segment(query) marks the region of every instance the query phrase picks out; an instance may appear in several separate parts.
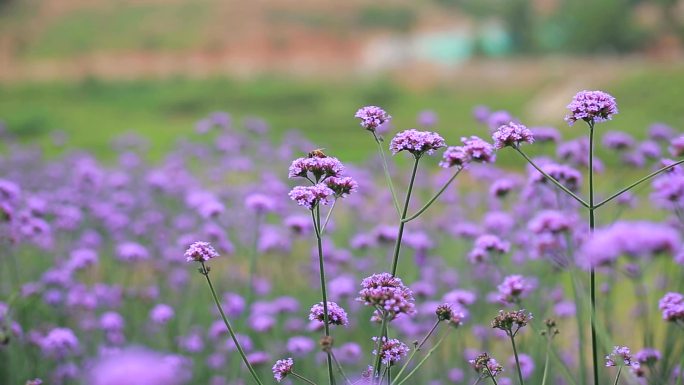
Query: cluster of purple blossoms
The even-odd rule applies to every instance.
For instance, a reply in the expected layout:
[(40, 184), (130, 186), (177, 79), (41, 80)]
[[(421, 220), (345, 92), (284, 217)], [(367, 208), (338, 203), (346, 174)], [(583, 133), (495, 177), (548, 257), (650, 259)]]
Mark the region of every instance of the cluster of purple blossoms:
[(613, 350), (610, 354), (605, 357), (605, 366), (608, 367), (623, 366), (632, 367), (639, 366), (639, 363), (632, 358), (631, 352), (629, 348), (624, 346), (615, 346)]
[(385, 124), (390, 122), (392, 117), (385, 111), (381, 108), (376, 106), (366, 106), (361, 108), (353, 115), (361, 120), (360, 125), (367, 130), (375, 132), (379, 128)]
[(341, 175), (344, 169), (344, 167), (340, 161), (336, 158), (327, 156), (319, 150), (313, 152), (307, 157), (296, 158), (290, 165), (288, 177), (293, 178), (298, 177), (309, 178), (317, 182), (321, 181), (329, 177), (336, 177)]
[[(568, 166), (554, 163), (549, 163), (540, 166), (541, 170), (556, 180), (570, 190), (575, 191), (579, 189), (581, 183), (582, 177), (581, 173), (573, 168)], [(537, 171), (531, 171), (530, 181), (537, 184), (547, 184), (549, 183), (546, 177)]]
[[(410, 349), (402, 342), (396, 339), (389, 339), (383, 336), (381, 340), (377, 337), (373, 337), (372, 340), (379, 344), (380, 358), (382, 363), (387, 366), (391, 366), (406, 356)], [(373, 354), (378, 356), (378, 349), (374, 349)]]
[(478, 237), (475, 241), (474, 246), (468, 255), (469, 261), (472, 263), (482, 263), (490, 260), (492, 256), (497, 256), (506, 253), (510, 250), (510, 243), (501, 239), (497, 236), (492, 234), (485, 234)]
[(617, 105), (614, 97), (602, 91), (585, 91), (587, 90), (576, 93), (571, 102), (567, 107), (570, 112), (564, 119), (571, 127), (577, 120), (583, 120), (587, 122), (596, 123), (610, 120), (612, 116), (618, 113)]
[(294, 364), (293, 358), (286, 358), (288, 359), (277, 360), (272, 369), (272, 370), (275, 379), (279, 384), (288, 374), (292, 373), (292, 369)]
[[(328, 319), (328, 325), (336, 325), (347, 326), (349, 323), (348, 317), (346, 311), (336, 303), (331, 301), (327, 301)], [(321, 323), (325, 322), (323, 301), (312, 306), (309, 316), (309, 320), (313, 321), (317, 321)]]
[(660, 352), (656, 349), (650, 348), (645, 348), (634, 354), (633, 359), (639, 363), (643, 365), (651, 365), (661, 360), (662, 357)]
[(671, 141), (669, 149), (671, 155), (675, 157), (681, 157), (684, 153), (684, 135), (673, 139)]
[(426, 153), (429, 155), (433, 154), (435, 150), (446, 146), (444, 139), (437, 133), (426, 131), (420, 131), (413, 129), (409, 129), (396, 134), (390, 143), (390, 149), (394, 155), (402, 151), (407, 151), (414, 155), (417, 158)]
[(684, 323), (684, 295), (680, 293), (673, 292), (669, 292), (659, 300), (659, 308), (662, 312), (663, 319), (670, 322), (680, 322)]
[(634, 147), (635, 143), (634, 138), (630, 135), (624, 132), (618, 131), (609, 131), (604, 134), (602, 141), (603, 146), (606, 148), (618, 151), (622, 151)]
[(395, 277), (388, 273), (379, 273), (366, 278), (361, 283), (362, 289), (359, 293), (358, 301), (362, 302), (366, 305), (380, 309), (388, 315), (390, 320), (395, 318), (398, 314), (406, 314), (410, 315), (415, 313), (414, 297), (412, 291), (406, 286), (405, 286), (400, 278)]
[(504, 369), (495, 359), (491, 357), (486, 353), (482, 353), (475, 358), (468, 361), (471, 366), (476, 372), (482, 376), (487, 377), (495, 377), (499, 375)]
[(462, 168), (473, 162), (487, 163), (495, 161), (495, 151), (493, 146), (485, 141), (475, 136), (471, 136), (470, 138), (462, 138), (463, 146), (451, 146), (446, 149), (443, 155), (443, 158), (439, 165), (444, 168), (457, 167)]
[(116, 350), (105, 352), (90, 365), (85, 376), (85, 383), (93, 385), (118, 385), (122, 384), (137, 385), (157, 384), (174, 385), (186, 384), (191, 376), (187, 361), (182, 357), (138, 349), (129, 349)]
[(324, 183), (319, 183), (311, 186), (296, 186), (288, 193), (289, 197), (299, 205), (312, 210), (320, 204), (325, 205), (329, 204), (329, 199), (335, 195), (335, 192)]
[(214, 258), (219, 256), (215, 249), (207, 242), (197, 241), (190, 245), (186, 251), (184, 255), (187, 262), (206, 262)]
[(261, 213), (273, 212), (276, 208), (276, 203), (273, 198), (267, 195), (258, 193), (248, 195), (245, 199), (245, 206), (254, 211)]
[(529, 230), (536, 234), (548, 233), (555, 234), (566, 232), (572, 230), (574, 223), (574, 219), (566, 213), (554, 210), (543, 210), (530, 220), (528, 227)]
[(494, 133), (492, 137), (494, 141), (494, 147), (497, 149), (501, 149), (509, 146), (514, 147), (518, 147), (520, 143), (528, 143), (530, 144), (534, 142), (534, 137), (531, 131), (526, 126), (512, 122), (510, 122), (499, 127)]
[(352, 193), (357, 191), (358, 184), (353, 178), (349, 177), (331, 177), (325, 180), (325, 184), (334, 192), (335, 196), (340, 197), (345, 197)]
[(521, 299), (527, 297), (536, 287), (536, 283), (520, 275), (511, 275), (504, 278), (504, 281), (499, 285), (497, 287), (499, 294), (499, 301), (506, 304), (512, 304), (519, 303)]
[(79, 343), (78, 339), (71, 329), (65, 328), (54, 328), (45, 336), (40, 341), (40, 347), (44, 355), (48, 357), (60, 359), (77, 353), (79, 348)]

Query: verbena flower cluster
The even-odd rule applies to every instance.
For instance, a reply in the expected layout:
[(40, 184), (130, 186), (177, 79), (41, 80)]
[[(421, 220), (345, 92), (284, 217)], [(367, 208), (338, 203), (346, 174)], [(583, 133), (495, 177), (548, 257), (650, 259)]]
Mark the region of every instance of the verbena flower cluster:
[(415, 157), (419, 157), (425, 154), (431, 155), (438, 149), (446, 146), (444, 139), (437, 133), (426, 131), (419, 131), (414, 129), (410, 129), (399, 133), (391, 140), (390, 147), (392, 154), (396, 154), (402, 151), (406, 151), (412, 153)]
[(583, 91), (578, 93), (573, 97), (572, 101), (567, 107), (570, 112), (565, 118), (569, 125), (573, 125), (576, 121), (580, 120), (597, 123), (612, 119), (612, 116), (618, 113), (617, 105), (614, 97), (602, 91)]
[(401, 279), (388, 273), (374, 274), (362, 280), (361, 284), (362, 288), (357, 299), (367, 305), (375, 308), (382, 312), (386, 313), (392, 319), (401, 314), (411, 315), (415, 313), (414, 299), (412, 290), (404, 285)]

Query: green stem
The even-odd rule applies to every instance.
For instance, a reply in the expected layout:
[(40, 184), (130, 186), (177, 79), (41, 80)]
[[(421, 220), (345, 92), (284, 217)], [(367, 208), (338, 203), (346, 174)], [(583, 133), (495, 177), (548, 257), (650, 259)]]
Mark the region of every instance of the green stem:
[(307, 378), (296, 373), (292, 371), (289, 373), (294, 377), (299, 379), (309, 384), (313, 385), (317, 385), (316, 383)]
[(415, 214), (407, 218), (402, 220), (402, 222), (408, 222), (414, 220), (430, 207), (441, 195), (449, 186), (455, 179), (464, 168), (459, 168), (456, 172), (434, 196)]
[(337, 201), (337, 199), (335, 199), (332, 204), (327, 214), (324, 222), (321, 228), (320, 232), (322, 235), (325, 231), (327, 227), (329, 220), (334, 209)]
[(517, 372), (520, 384), (520, 385), (524, 385), (524, 382), (521, 370), (517, 348), (515, 343), (515, 339), (514, 335), (509, 333), (509, 336), (511, 340), (513, 350), (516, 363)]
[(420, 351), (423, 346), (439, 325), (440, 321), (438, 320), (431, 329), (422, 340), (420, 343), (416, 343), (413, 350), (408, 358), (402, 367), (399, 372), (395, 377), (400, 378), (403, 373), (407, 368), (410, 363), (418, 351)]
[(578, 196), (554, 178), (545, 172), (537, 165), (521, 150), (517, 147), (513, 147), (516, 151), (522, 155), (526, 160), (529, 163), (539, 172), (547, 179), (551, 181), (551, 182), (586, 208), (590, 208), (590, 205), (586, 203), (583, 199)]
[(395, 208), (398, 214), (400, 214), (400, 210), (398, 201), (395, 190), (393, 185), (392, 180), (387, 163), (387, 161), (382, 143), (382, 142), (373, 130), (372, 133), (378, 147), (378, 151), (381, 157), (383, 169), (385, 175), (386, 181), (390, 190)]
[(613, 385), (617, 385), (621, 374), (622, 368), (622, 366), (621, 365), (618, 369)]
[(201, 272), (205, 277), (210, 289), (213, 298), (221, 316), (238, 351), (243, 361), (257, 384), (263, 385), (255, 370), (249, 362), (245, 353), (234, 332), (232, 327), (223, 310), (212, 283), (209, 277), (209, 271), (204, 263), (205, 262), (201, 262)]
[[(430, 350), (426, 354), (418, 364), (414, 367), (412, 371), (407, 374), (402, 380), (393, 385), (401, 385), (411, 377), (427, 360), (432, 354), (441, 344), (446, 338), (449, 334), (451, 328), (449, 328), (444, 334)], [(399, 380), (399, 376), (395, 376), (395, 381)]]
[(382, 314), (382, 320), (380, 334), (378, 338), (376, 352), (376, 360), (373, 373), (373, 383), (376, 378), (380, 375), (381, 361), (381, 354), (382, 356), (381, 348), (383, 343), (383, 339), (386, 335), (388, 319), (388, 315), (384, 313), (380, 313)]
[(337, 359), (333, 351), (331, 349), (330, 353), (334, 363), (337, 367), (338, 371), (342, 376), (347, 384), (350, 385), (352, 384), (351, 380), (348, 377), (343, 369), (342, 365), (340, 363)]
[(486, 364), (484, 367), (484, 368), (487, 372), (492, 380), (494, 385), (498, 385), (498, 382), (497, 382), (495, 377), (491, 372), (487, 366)]
[(397, 268), (399, 255), (401, 247), (401, 243), (403, 235), (405, 223), (404, 220), (407, 214), (409, 203), (416, 175), (419, 161), (421, 157), (416, 157), (413, 167), (411, 177), (405, 199), (403, 210), (401, 214), (401, 221), (400, 221), (398, 233), (395, 245), (391, 273), (395, 277)]
[(551, 337), (552, 338), (551, 336), (547, 336), (548, 341), (547, 342), (547, 348), (545, 356), (545, 361), (543, 375), (541, 385), (546, 385), (546, 381), (548, 376), (549, 363), (550, 359)]
[(661, 173), (669, 170), (680, 164), (684, 163), (684, 159), (676, 162), (668, 166), (663, 167), (656, 171), (642, 178), (630, 185), (626, 187), (599, 203), (594, 206), (593, 205), (594, 209), (598, 208), (618, 197), (622, 194), (630, 190), (640, 184), (660, 174)]
[(426, 336), (424, 337), (420, 343), (417, 348), (417, 350), (420, 350), (434, 332), (439, 325), (440, 324), (440, 320), (438, 319)]
[[(317, 205), (315, 210), (311, 210), (312, 214), (312, 218), (317, 240), (317, 245), (319, 260), (319, 269), (323, 309), (324, 332), (326, 337), (330, 337), (329, 319), (327, 294), (322, 245), (321, 230), (320, 205)], [(327, 362), (329, 382), (330, 385), (334, 385), (335, 382), (331, 354), (328, 350), (327, 355)]]
[[(592, 354), (593, 372), (594, 385), (599, 385), (599, 377), (598, 354), (597, 343), (596, 320), (596, 284), (595, 269), (592, 265), (590, 272), (590, 292), (591, 310), (590, 314)], [(590, 130), (589, 151), (589, 163), (588, 167), (589, 179), (589, 221), (590, 233), (593, 234), (595, 227), (595, 217), (593, 174), (594, 176), (593, 163), (594, 125), (593, 121), (588, 122)]]

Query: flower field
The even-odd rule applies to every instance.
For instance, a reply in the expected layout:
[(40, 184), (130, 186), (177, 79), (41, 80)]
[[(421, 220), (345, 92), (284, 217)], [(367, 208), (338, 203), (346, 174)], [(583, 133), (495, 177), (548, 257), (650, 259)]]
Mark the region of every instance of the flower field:
[(267, 119), (240, 119), (218, 111), (196, 122), (194, 134), (179, 141), (156, 162), (147, 162), (147, 141), (135, 135), (120, 136), (112, 145), (119, 156), (108, 163), (83, 150), (45, 158), (7, 133), (0, 171), (0, 384), (182, 385), (187, 384), (453, 384), (647, 384), (680, 385), (684, 383), (684, 167), (684, 136), (671, 126), (654, 122), (640, 135), (620, 131), (621, 102), (603, 91), (582, 91), (567, 100), (566, 116), (558, 115), (557, 124), (569, 126), (576, 135), (564, 139), (565, 129), (529, 126), (508, 111), (473, 105), (471, 132), (455, 142), (444, 140), (436, 113), (425, 110), (413, 120), (397, 119), (377, 105), (348, 111), (346, 124), (369, 150), (365, 162), (352, 162), (334, 148), (322, 148), (295, 130), (281, 136), (270, 135)]

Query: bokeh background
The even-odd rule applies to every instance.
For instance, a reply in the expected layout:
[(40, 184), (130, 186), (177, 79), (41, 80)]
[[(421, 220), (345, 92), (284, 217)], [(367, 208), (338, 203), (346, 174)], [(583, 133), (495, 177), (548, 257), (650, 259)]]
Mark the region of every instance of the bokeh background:
[(318, 145), (332, 150), (347, 161), (367, 159), (373, 146), (351, 117), (360, 105), (379, 104), (392, 113), (403, 126), (411, 126), (420, 110), (431, 109), (439, 115), (439, 131), (451, 141), (473, 130), (472, 107), (483, 103), (494, 109), (507, 109), (527, 123), (562, 126), (564, 106), (579, 88), (605, 89), (616, 96), (622, 110), (619, 127), (643, 139), (646, 125), (659, 120), (680, 128), (684, 120), (679, 107), (684, 81), (682, 58), (684, 2), (676, 0), (483, 0), (368, 1), (280, 0), (259, 1), (205, 0), (0, 0), (0, 116), (4, 130), (22, 142), (44, 146), (48, 156), (67, 148), (85, 147), (104, 159), (115, 156), (109, 142), (122, 133), (134, 132), (150, 139), (149, 157), (158, 160), (180, 136), (192, 132), (197, 121), (213, 111), (227, 111), (237, 120), (258, 116), (268, 121), (271, 135), (278, 136), (290, 129), (300, 129)]

